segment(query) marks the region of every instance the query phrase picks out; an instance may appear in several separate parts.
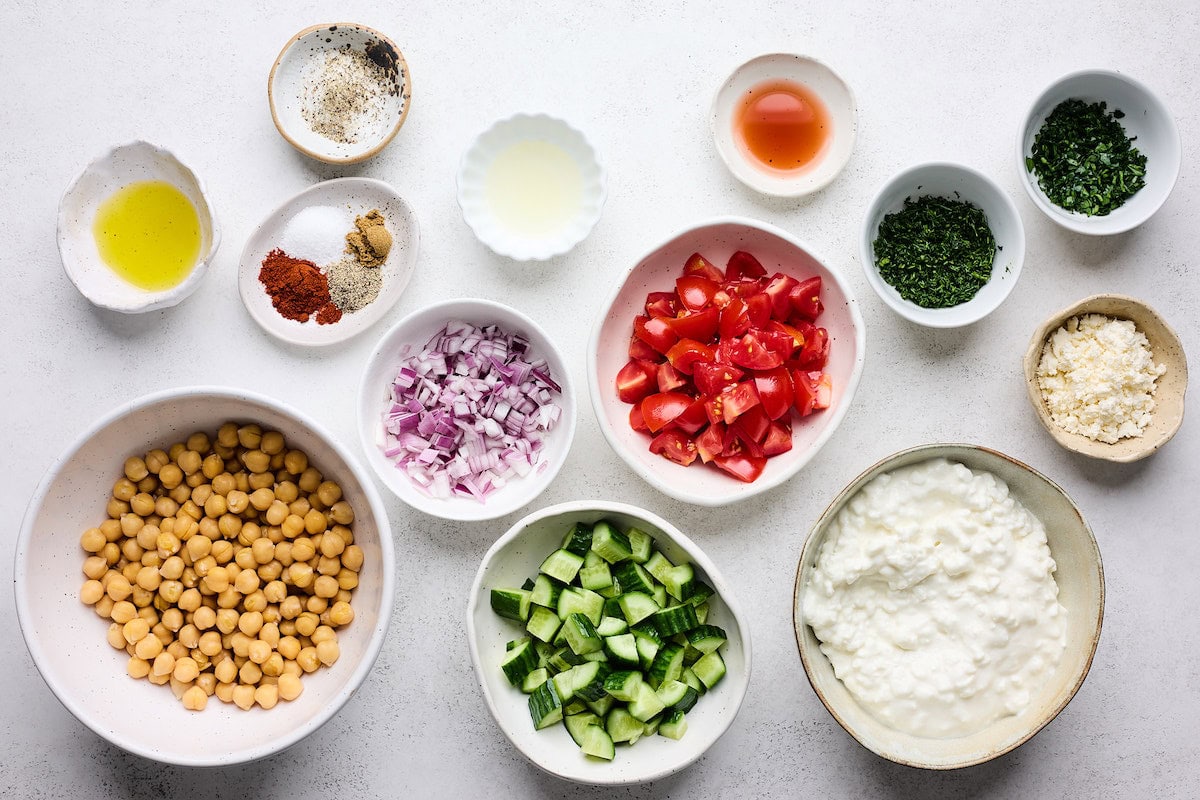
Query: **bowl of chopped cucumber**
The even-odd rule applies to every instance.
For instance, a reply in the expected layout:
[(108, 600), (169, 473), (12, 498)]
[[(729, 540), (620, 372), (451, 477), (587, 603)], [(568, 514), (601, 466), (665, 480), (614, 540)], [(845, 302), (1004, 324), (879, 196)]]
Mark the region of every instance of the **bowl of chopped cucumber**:
[(751, 650), (748, 625), (727, 583), (704, 553), (676, 527), (648, 511), (621, 503), (590, 501), (555, 505), (530, 514), (505, 533), (486, 553), (469, 596), (467, 619), (471, 657), (489, 710), (513, 745), (536, 766), (566, 780), (595, 785), (630, 785), (665, 777), (693, 763), (719, 739), (735, 719), (750, 682)]

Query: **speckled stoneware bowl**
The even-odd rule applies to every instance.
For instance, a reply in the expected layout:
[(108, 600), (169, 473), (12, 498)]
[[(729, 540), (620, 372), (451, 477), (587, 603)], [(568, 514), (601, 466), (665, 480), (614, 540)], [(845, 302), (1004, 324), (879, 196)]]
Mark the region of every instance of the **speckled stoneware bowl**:
[[(1180, 135), (1175, 121), (1163, 100), (1147, 86), (1129, 76), (1110, 70), (1090, 69), (1071, 73), (1054, 82), (1036, 98), (1025, 115), (1016, 140), (1016, 161), (1021, 183), (1036, 207), (1056, 224), (1073, 232), (1091, 235), (1111, 235), (1131, 230), (1148, 220), (1167, 200), (1178, 178), (1182, 160)], [(1046, 119), (1059, 104), (1067, 99), (1079, 99), (1088, 103), (1105, 102), (1109, 113), (1118, 110), (1124, 114), (1120, 121), (1128, 136), (1137, 138), (1133, 145), (1147, 157), (1144, 187), (1111, 213), (1103, 216), (1090, 216), (1066, 210), (1052, 203), (1041, 189), (1037, 176), (1028, 169), (1025, 159), (1031, 154), (1034, 140)]]
[[(701, 506), (718, 506), (745, 501), (782, 484), (802, 469), (830, 439), (848, 411), (859, 381), (865, 359), (865, 326), (849, 283), (807, 244), (770, 224), (743, 218), (727, 217), (705, 221), (679, 232), (635, 261), (601, 309), (588, 343), (587, 370), (592, 405), (606, 440), (634, 472), (667, 496)], [(832, 381), (833, 399), (829, 408), (806, 417), (793, 419), (793, 448), (769, 459), (760, 477), (750, 484), (697, 462), (687, 468), (649, 451), (650, 437), (631, 428), (629, 421), (630, 405), (619, 400), (615, 383), (618, 372), (629, 361), (628, 348), (636, 315), (642, 314), (647, 292), (673, 290), (687, 258), (697, 252), (722, 269), (733, 252), (744, 249), (757, 257), (769, 276), (778, 270), (801, 280), (813, 276), (821, 276), (824, 311), (816, 323), (828, 330), (831, 343), (826, 371)]]
[[(1182, 426), (1188, 377), (1187, 363), (1181, 340), (1167, 322), (1148, 305), (1132, 297), (1115, 294), (1100, 294), (1085, 298), (1051, 315), (1033, 332), (1023, 363), (1028, 396), (1038, 419), (1055, 440), (1066, 449), (1091, 457), (1116, 462), (1133, 462), (1151, 455), (1168, 442)], [(1156, 406), (1150, 423), (1140, 436), (1125, 438), (1111, 444), (1094, 440), (1082, 435), (1068, 432), (1054, 422), (1042, 396), (1037, 377), (1037, 371), (1045, 343), (1053, 333), (1072, 318), (1088, 314), (1097, 314), (1131, 321), (1148, 339), (1154, 362), (1166, 366), (1166, 372), (1157, 379), (1155, 395)]]
[[(815, 693), (838, 723), (863, 746), (889, 760), (909, 766), (935, 770), (955, 769), (985, 762), (1017, 748), (1052, 721), (1072, 699), (1086, 678), (1100, 637), (1104, 604), (1104, 575), (1099, 550), (1094, 537), (1080, 510), (1060, 487), (1030, 467), (998, 451), (970, 444), (928, 444), (897, 452), (869, 468), (842, 490), (815, 523), (804, 545), (797, 570), (793, 606), (795, 634), (802, 664)], [(1058, 599), (1068, 613), (1066, 648), (1056, 670), (1039, 694), (1021, 713), (998, 720), (982, 731), (966, 737), (939, 739), (918, 737), (889, 728), (861, 706), (838, 678), (803, 615), (803, 596), (831, 523), (862, 487), (878, 475), (934, 458), (945, 458), (974, 470), (990, 472), (1008, 485), (1011, 494), (1040, 519), (1045, 527), (1049, 548), (1057, 566)]]
[[(17, 617), (32, 659), (49, 688), (78, 720), (111, 743), (142, 757), (182, 766), (225, 766), (256, 760), (284, 750), (318, 729), (346, 703), (367, 676), (384, 642), (393, 603), (394, 561), (390, 528), (382, 502), (368, 475), (346, 448), (312, 419), (274, 399), (241, 390), (218, 387), (190, 387), (159, 392), (117, 407), (83, 432), (51, 466), (32, 496), (17, 539), (14, 574)], [(80, 533), (106, 519), (106, 504), (126, 458), (179, 441), (198, 429), (213, 434), (225, 421), (254, 422), (283, 433), (289, 446), (306, 451), (311, 463), (342, 488), (355, 513), (353, 536), (366, 555), (352, 602), (356, 619), (338, 633), (341, 656), (335, 664), (303, 677), (303, 694), (268, 711), (257, 707), (247, 712), (212, 697), (203, 712), (187, 711), (168, 688), (126, 675), (127, 654), (107, 644), (108, 622), (79, 600), (85, 552), (80, 547)]]
[[(468, 641), (471, 657), (485, 700), (499, 727), (521, 754), (546, 772), (579, 783), (612, 786), (637, 784), (662, 778), (681, 770), (700, 758), (730, 727), (744, 699), (749, 684), (751, 667), (750, 627), (728, 583), (703, 551), (676, 527), (651, 512), (627, 504), (603, 501), (584, 501), (559, 504), (535, 512), (520, 520), (492, 545), (484, 557), (473, 584), (467, 606)], [(656, 735), (644, 737), (632, 746), (619, 745), (611, 763), (583, 755), (562, 724), (535, 731), (528, 711), (528, 696), (509, 684), (500, 668), (507, 642), (521, 637), (523, 630), (513, 621), (499, 617), (490, 607), (490, 589), (517, 587), (536, 573), (543, 559), (560, 545), (565, 532), (577, 521), (592, 523), (607, 518), (623, 529), (634, 525), (654, 537), (655, 545), (673, 563), (692, 562), (699, 578), (712, 585), (720, 599), (711, 599), (709, 623), (723, 628), (729, 638), (720, 651), (727, 667), (727, 675), (686, 714), (687, 734), (677, 741)]]
[[(114, 147), (88, 165), (66, 190), (59, 205), (57, 236), (60, 258), (66, 273), (78, 290), (94, 305), (125, 313), (144, 313), (176, 305), (197, 289), (220, 243), (220, 231), (202, 182), (191, 169), (165, 148), (140, 140)], [(195, 209), (200, 225), (201, 242), (197, 261), (183, 281), (170, 289), (149, 292), (124, 280), (102, 261), (92, 232), (98, 207), (121, 187), (140, 181), (163, 181), (179, 189)]]
[[(303, 154), (320, 161), (333, 164), (354, 164), (375, 156), (391, 142), (406, 119), (411, 103), (411, 78), (403, 54), (390, 39), (378, 31), (363, 25), (342, 22), (313, 25), (294, 35), (283, 48), (272, 67), (268, 80), (268, 99), (274, 124), (286, 141)], [(373, 112), (349, 120), (343, 129), (346, 142), (338, 141), (318, 133), (306, 120), (304, 110), (317, 88), (330, 86), (328, 81), (322, 81), (319, 67), (328, 52), (350, 49), (365, 52), (369, 59), (379, 65), (383, 73), (378, 108)]]

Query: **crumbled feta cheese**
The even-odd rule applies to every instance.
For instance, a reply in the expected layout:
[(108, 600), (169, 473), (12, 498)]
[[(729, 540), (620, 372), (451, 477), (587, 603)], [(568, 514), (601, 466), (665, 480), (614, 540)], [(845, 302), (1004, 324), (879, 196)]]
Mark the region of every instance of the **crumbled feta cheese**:
[(1155, 405), (1156, 379), (1166, 371), (1165, 365), (1155, 365), (1147, 337), (1130, 321), (1109, 318), (1096, 313), (1071, 319), (1052, 334), (1044, 345), (1036, 376), (1042, 396), (1055, 424), (1067, 431), (1110, 444), (1123, 438), (1140, 436), (1150, 422)]

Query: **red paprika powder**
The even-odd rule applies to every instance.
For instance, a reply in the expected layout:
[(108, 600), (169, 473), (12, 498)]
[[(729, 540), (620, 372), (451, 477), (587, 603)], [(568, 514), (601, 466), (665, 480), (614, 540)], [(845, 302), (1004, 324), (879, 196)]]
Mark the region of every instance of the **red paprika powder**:
[(259, 278), (272, 300), (273, 306), (283, 317), (304, 323), (315, 313), (318, 324), (329, 324), (339, 322), (343, 313), (331, 300), (327, 278), (312, 261), (293, 258), (277, 248), (271, 251), (263, 260)]

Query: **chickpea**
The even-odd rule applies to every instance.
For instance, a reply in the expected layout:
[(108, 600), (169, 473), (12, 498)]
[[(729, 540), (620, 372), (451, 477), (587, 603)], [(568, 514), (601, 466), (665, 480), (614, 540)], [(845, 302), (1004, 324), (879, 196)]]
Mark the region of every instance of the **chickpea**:
[(352, 506), (344, 500), (342, 500), (332, 504), (329, 509), (334, 522), (341, 526), (350, 525), (354, 520), (354, 514)]
[(288, 504), (290, 514), (298, 516), (303, 519), (307, 514), (313, 508), (307, 497), (300, 497)]
[(221, 683), (232, 683), (237, 677), (238, 668), (231, 658), (218, 663), (214, 669), (214, 677)]
[(247, 612), (241, 616), (238, 623), (238, 627), (241, 632), (248, 636), (256, 636), (263, 624), (262, 615), (260, 612)]
[(199, 472), (203, 478), (204, 476), (200, 471), (202, 466), (203, 460), (201, 453), (191, 449), (186, 449), (177, 457), (177, 464), (184, 474), (190, 476)]
[[(135, 617), (125, 622), (122, 629), (123, 637), (128, 644), (136, 644), (142, 640), (149, 636), (150, 626), (147, 621), (139, 617)], [(114, 620), (119, 623), (119, 620)]]
[(129, 504), (111, 497), (106, 506), (106, 512), (109, 518), (115, 520), (119, 520), (121, 516), (129, 512), (130, 508)]
[(315, 647), (310, 646), (302, 649), (297, 656), (296, 661), (304, 672), (310, 673), (316, 670), (322, 664)]
[(218, 564), (226, 564), (234, 557), (234, 549), (232, 543), (224, 540), (218, 540), (213, 542), (212, 554)]
[(299, 635), (307, 637), (312, 635), (319, 623), (317, 614), (310, 612), (302, 612), (296, 619), (296, 630)]
[(107, 582), (106, 593), (114, 602), (118, 602), (127, 599), (133, 591), (129, 581), (123, 575), (117, 574)]
[(186, 690), (181, 698), (183, 706), (188, 710), (197, 711), (203, 711), (207, 705), (208, 695), (199, 685), (194, 685)]
[(162, 578), (158, 568), (151, 566), (144, 566), (137, 572), (136, 582), (137, 586), (145, 590), (152, 592), (157, 590), (161, 584)]
[(195, 660), (188, 656), (176, 660), (172, 674), (173, 678), (182, 683), (189, 683), (195, 680), (199, 674), (199, 668)]
[(248, 659), (240, 668), (238, 673), (239, 681), (245, 684), (256, 684), (262, 679), (263, 675), (259, 665)]
[(323, 533), (327, 528), (327, 521), (324, 514), (315, 509), (310, 509), (304, 516), (304, 529), (311, 535)]
[(161, 486), (156, 476), (152, 475), (146, 475), (148, 476), (136, 482), (136, 486), (139, 492), (153, 493)]
[(334, 603), (329, 610), (329, 620), (332, 625), (336, 627), (340, 627), (349, 624), (354, 618), (354, 613), (351, 605), (347, 602), (340, 601)]
[(313, 585), (313, 590), (316, 597), (324, 599), (328, 599), (335, 596), (339, 588), (336, 578), (326, 575), (321, 575), (314, 580)]
[(211, 608), (207, 606), (202, 606), (193, 612), (192, 623), (199, 631), (206, 631), (214, 627), (216, 623), (216, 612)]
[(124, 464), (124, 474), (127, 479), (134, 482), (139, 481), (146, 477), (149, 473), (146, 462), (142, 459), (135, 456), (127, 459)]
[(268, 604), (262, 591), (260, 590), (252, 593), (244, 598), (243, 605), (244, 609), (248, 612), (255, 613), (260, 613), (266, 610)]
[(331, 639), (322, 641), (315, 645), (316, 654), (321, 663), (330, 666), (336, 662), (340, 656), (340, 649), (335, 639)]
[(183, 472), (176, 463), (167, 463), (158, 471), (158, 477), (163, 486), (168, 489), (172, 489), (180, 484), (184, 478)]
[(258, 447), (261, 441), (262, 435), (262, 430), (260, 426), (256, 424), (250, 424), (237, 429), (238, 444), (247, 449), (254, 449)]
[(254, 540), (250, 548), (255, 561), (259, 565), (264, 565), (269, 563), (274, 559), (275, 555), (276, 547), (268, 538), (261, 537)]
[(285, 701), (290, 701), (296, 699), (303, 691), (303, 685), (299, 678), (294, 675), (284, 673), (280, 675), (277, 685), (279, 697)]
[(212, 492), (221, 496), (226, 496), (231, 492), (236, 490), (237, 486), (236, 478), (231, 474), (227, 472), (223, 472), (215, 477), (212, 481)]
[(256, 688), (254, 694), (255, 702), (261, 707), (265, 709), (273, 708), (278, 703), (279, 695), (277, 687), (272, 685), (263, 685)]
[[(276, 604), (280, 604), (286, 599), (287, 595), (286, 585), (282, 581), (272, 580), (266, 584), (263, 590), (264, 596), (269, 603)], [(282, 608), (279, 612), (282, 613)]]
[(251, 492), (263, 488), (272, 488), (276, 483), (274, 475), (268, 472), (247, 474), (239, 472), (237, 480), (237, 488), (242, 491)]
[(150, 663), (136, 656), (131, 656), (127, 664), (127, 672), (129, 676), (138, 679), (146, 677), (150, 674)]
[(329, 558), (335, 558), (341, 555), (346, 548), (346, 544), (342, 538), (331, 532), (321, 537), (320, 550), (323, 556)]
[(197, 645), (201, 653), (210, 658), (217, 656), (222, 650), (221, 636), (217, 631), (209, 630), (202, 634)]
[(248, 711), (254, 704), (255, 687), (247, 684), (238, 684), (233, 688), (232, 697), (234, 704), (243, 710)]
[(91, 580), (98, 580), (108, 571), (108, 566), (105, 559), (99, 556), (92, 556), (84, 560), (83, 574)]
[(151, 660), (155, 659), (163, 653), (164, 649), (163, 643), (158, 637), (149, 635), (136, 642), (135, 646), (135, 654), (140, 658), (147, 660)]
[(104, 587), (98, 580), (90, 579), (84, 583), (80, 591), (80, 598), (82, 602), (88, 605), (93, 605), (103, 597), (105, 593)]
[(290, 539), (294, 538), (305, 532), (305, 523), (303, 517), (294, 513), (289, 513), (282, 522), (281, 526), (284, 536)]
[(260, 579), (256, 572), (250, 569), (246, 569), (239, 573), (235, 582), (235, 588), (243, 594), (250, 594), (257, 590), (260, 584)]

